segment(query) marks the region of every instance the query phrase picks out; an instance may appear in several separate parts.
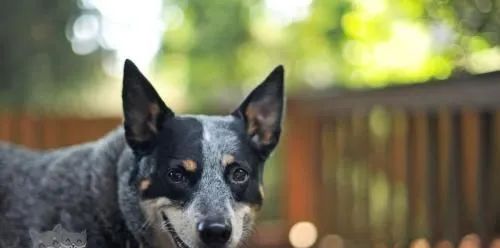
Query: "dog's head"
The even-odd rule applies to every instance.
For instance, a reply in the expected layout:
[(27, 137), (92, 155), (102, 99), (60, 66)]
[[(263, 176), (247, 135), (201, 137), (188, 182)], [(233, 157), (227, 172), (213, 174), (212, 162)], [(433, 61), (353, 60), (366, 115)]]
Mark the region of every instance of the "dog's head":
[(225, 116), (175, 115), (166, 105), (146, 78), (131, 61), (127, 60), (124, 67), (123, 96), (124, 124), (126, 140), (136, 156), (137, 176), (134, 184), (140, 193), (141, 205), (150, 225), (162, 235), (171, 235), (179, 248), (216, 247), (238, 247), (252, 229), (253, 221), (263, 202), (262, 176), (264, 163), (279, 142), (284, 104), (284, 71), (282, 65), (273, 70), (267, 78), (251, 92), (233, 112)]

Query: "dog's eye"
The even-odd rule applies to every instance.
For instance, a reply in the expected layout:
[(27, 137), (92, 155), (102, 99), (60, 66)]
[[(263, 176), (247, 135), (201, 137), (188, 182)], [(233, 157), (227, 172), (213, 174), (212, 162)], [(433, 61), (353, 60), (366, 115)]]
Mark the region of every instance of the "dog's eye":
[(231, 176), (231, 180), (236, 183), (243, 183), (247, 180), (249, 176), (247, 171), (241, 168), (237, 168), (235, 169), (234, 169), (232, 174)]
[(167, 175), (170, 180), (175, 183), (179, 183), (184, 181), (185, 180), (185, 176), (183, 172), (181, 170), (177, 170), (173, 169), (175, 170), (170, 170)]

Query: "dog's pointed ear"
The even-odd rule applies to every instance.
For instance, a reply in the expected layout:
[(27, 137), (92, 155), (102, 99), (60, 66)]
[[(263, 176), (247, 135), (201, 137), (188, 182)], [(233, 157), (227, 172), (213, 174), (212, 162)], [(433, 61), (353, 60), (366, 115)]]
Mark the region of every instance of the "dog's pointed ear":
[(252, 143), (263, 156), (267, 157), (275, 147), (279, 141), (282, 127), (281, 128), (284, 109), (284, 69), (282, 65), (278, 65), (265, 79), (265, 80), (252, 91), (232, 114), (232, 115), (244, 120), (246, 127), (246, 131), (249, 138)]
[(169, 118), (173, 117), (174, 113), (167, 107), (151, 84), (132, 61), (127, 59), (124, 64), (123, 87), (122, 94), (124, 121), (125, 134), (127, 142), (134, 152), (139, 153), (146, 153), (150, 152), (154, 144), (154, 140), (161, 129), (162, 123)]

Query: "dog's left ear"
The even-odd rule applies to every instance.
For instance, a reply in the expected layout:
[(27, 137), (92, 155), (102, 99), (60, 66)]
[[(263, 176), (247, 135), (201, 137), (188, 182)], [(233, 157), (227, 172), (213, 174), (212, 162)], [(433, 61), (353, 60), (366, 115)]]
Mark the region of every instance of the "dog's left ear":
[(126, 59), (124, 66), (124, 70), (122, 96), (125, 134), (127, 142), (134, 152), (141, 154), (149, 153), (153, 147), (157, 135), (161, 129), (163, 122), (169, 118), (173, 117), (174, 113), (167, 107), (151, 84), (132, 61)]
[(282, 119), (284, 108), (284, 69), (282, 64), (273, 70), (263, 82), (259, 85), (250, 93), (239, 107), (231, 114), (245, 121), (247, 134), (251, 142), (264, 157), (268, 156), (279, 142), (281, 131)]

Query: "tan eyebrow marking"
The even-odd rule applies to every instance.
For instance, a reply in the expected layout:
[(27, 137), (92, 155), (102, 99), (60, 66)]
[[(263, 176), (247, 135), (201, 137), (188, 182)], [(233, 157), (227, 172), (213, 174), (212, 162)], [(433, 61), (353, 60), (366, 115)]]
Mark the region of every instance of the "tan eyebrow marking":
[(151, 183), (151, 181), (147, 179), (143, 180), (140, 183), (140, 190), (143, 191), (144, 191), (149, 188), (149, 187)]
[(197, 169), (197, 165), (195, 161), (194, 160), (186, 159), (188, 160), (184, 160), (182, 161), (183, 167), (184, 167), (186, 171), (193, 172), (195, 172)]
[(228, 154), (224, 154), (222, 158), (222, 164), (224, 167), (234, 162), (235, 160), (234, 156)]

